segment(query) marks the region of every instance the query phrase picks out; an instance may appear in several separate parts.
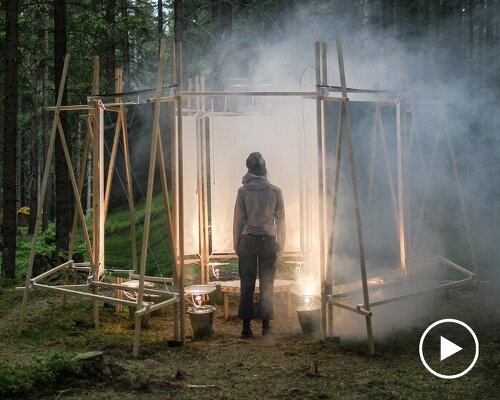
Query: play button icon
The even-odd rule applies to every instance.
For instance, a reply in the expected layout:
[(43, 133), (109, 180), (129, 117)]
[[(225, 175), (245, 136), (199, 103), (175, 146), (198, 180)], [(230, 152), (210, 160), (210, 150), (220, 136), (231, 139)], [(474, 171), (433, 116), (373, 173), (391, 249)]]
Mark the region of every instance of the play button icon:
[(479, 345), (477, 337), (474, 332), (468, 325), (461, 321), (454, 319), (442, 319), (431, 324), (424, 332), (421, 337), (419, 345), (419, 352), (421, 360), (426, 369), (434, 375), (440, 378), (447, 379), (453, 379), (458, 378), (466, 374), (474, 367), (479, 355)]
[(447, 358), (453, 355), (462, 350), (464, 349), (442, 336), (440, 336), (440, 361), (442, 361)]

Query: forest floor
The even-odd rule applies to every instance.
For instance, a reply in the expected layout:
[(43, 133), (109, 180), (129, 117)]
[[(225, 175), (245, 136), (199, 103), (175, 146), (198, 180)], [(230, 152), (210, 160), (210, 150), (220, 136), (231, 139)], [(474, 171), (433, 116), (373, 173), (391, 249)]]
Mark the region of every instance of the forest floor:
[[(63, 306), (59, 295), (38, 292), (30, 294), (26, 328), (20, 336), (15, 333), (20, 314), (22, 293), (9, 288), (0, 288), (0, 398), (84, 399), (362, 399), (494, 399), (500, 392), (500, 303), (496, 289), (491, 285), (450, 290), (435, 296), (434, 303), (440, 306), (429, 310), (427, 323), (396, 331), (375, 343), (375, 356), (366, 355), (366, 340), (319, 341), (302, 333), (296, 315), (288, 319), (282, 316), (289, 312), (281, 300), (276, 305), (278, 317), (273, 323), (273, 334), (268, 340), (261, 337), (259, 323), (253, 323), (254, 338), (240, 339), (240, 321), (234, 318), (237, 297), (232, 298), (231, 310), (232, 318), (225, 320), (222, 305), (215, 312), (213, 336), (197, 340), (193, 337), (190, 322), (186, 316), (186, 344), (181, 347), (168, 347), (172, 335), (172, 315), (169, 307), (159, 316), (151, 316), (148, 328), (141, 331), (140, 357), (132, 358), (133, 331), (126, 309), (119, 313), (109, 307), (101, 306), (100, 325), (96, 330), (92, 323), (92, 307), (89, 301), (73, 297)], [(480, 341), (480, 356), (474, 368), (465, 376), (454, 380), (440, 379), (430, 374), (421, 363), (418, 350), (420, 337), (430, 323), (441, 318), (458, 318), (472, 326)], [(103, 364), (85, 370), (74, 368), (69, 361), (75, 354), (98, 350), (103, 353)]]

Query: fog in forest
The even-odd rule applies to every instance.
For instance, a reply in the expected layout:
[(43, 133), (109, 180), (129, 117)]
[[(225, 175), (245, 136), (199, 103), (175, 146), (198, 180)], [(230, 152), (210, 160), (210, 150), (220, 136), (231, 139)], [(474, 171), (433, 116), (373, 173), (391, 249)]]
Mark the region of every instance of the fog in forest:
[[(402, 113), (405, 180), (404, 206), (406, 215), (407, 245), (415, 260), (409, 268), (410, 275), (415, 274), (415, 288), (426, 288), (444, 281), (461, 279), (460, 275), (437, 263), (434, 254), (444, 255), (472, 271), (473, 266), (460, 199), (462, 194), (478, 265), (485, 274), (480, 279), (497, 281), (500, 274), (497, 264), (499, 233), (497, 228), (500, 206), (497, 173), (500, 150), (499, 135), (498, 92), (483, 83), (493, 80), (488, 51), (483, 51), (480, 71), (465, 65), (457, 50), (463, 37), (457, 31), (456, 16), (444, 21), (426, 33), (411, 35), (412, 26), (399, 26), (399, 33), (392, 27), (384, 29), (360, 20), (359, 15), (329, 12), (322, 18), (320, 12), (295, 9), (293, 13), (285, 13), (265, 41), (255, 37), (251, 49), (229, 42), (221, 55), (222, 71), (227, 89), (231, 90), (231, 83), (244, 81), (250, 89), (263, 90), (259, 83), (266, 82), (269, 90), (299, 90), (314, 91), (314, 41), (326, 41), (328, 56), (328, 85), (340, 86), (336, 42), (340, 38), (343, 48), (347, 86), (356, 89), (385, 89), (389, 92), (378, 96), (401, 100), (405, 106)], [(396, 104), (381, 106), (375, 139), (373, 135), (374, 105), (355, 101), (359, 96), (354, 94), (349, 106), (361, 207), (361, 213), (368, 277), (387, 276), (399, 279), (399, 250), (393, 192), (397, 197), (396, 150)], [(348, 155), (344, 136), (338, 206), (335, 225), (334, 280), (336, 284), (359, 280), (359, 253)], [(380, 334), (407, 327), (429, 317), (428, 309), (439, 302), (438, 291), (435, 296), (423, 296), (374, 309), (375, 332)], [(362, 317), (339, 310), (336, 321), (346, 334), (363, 335)], [(334, 159), (338, 109), (338, 103), (331, 102), (328, 153)], [(319, 288), (318, 270), (313, 265), (317, 259), (305, 265), (299, 280)], [(304, 112), (298, 102), (272, 101), (268, 111), (280, 113), (288, 106), (297, 112)], [(392, 290), (382, 285), (373, 296), (391, 294)], [(360, 292), (347, 301), (356, 304), (363, 303)], [(388, 179), (388, 169), (392, 172), (393, 194)], [(454, 163), (457, 167), (459, 183), (455, 180)], [(425, 196), (425, 206), (419, 218), (419, 212)], [(284, 143), (276, 143), (277, 149)]]

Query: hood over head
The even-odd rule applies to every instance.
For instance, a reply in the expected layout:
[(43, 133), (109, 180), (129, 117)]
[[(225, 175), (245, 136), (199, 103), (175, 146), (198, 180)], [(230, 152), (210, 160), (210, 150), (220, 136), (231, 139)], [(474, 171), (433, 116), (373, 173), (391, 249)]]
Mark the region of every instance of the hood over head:
[(268, 187), (271, 185), (267, 178), (265, 176), (261, 176), (253, 174), (249, 172), (249, 173), (245, 174), (242, 179), (242, 183), (246, 188), (251, 189), (263, 189)]
[(246, 161), (246, 167), (248, 168), (248, 172), (255, 175), (260, 176), (267, 176), (267, 172), (266, 163), (261, 153), (259, 152), (251, 152)]

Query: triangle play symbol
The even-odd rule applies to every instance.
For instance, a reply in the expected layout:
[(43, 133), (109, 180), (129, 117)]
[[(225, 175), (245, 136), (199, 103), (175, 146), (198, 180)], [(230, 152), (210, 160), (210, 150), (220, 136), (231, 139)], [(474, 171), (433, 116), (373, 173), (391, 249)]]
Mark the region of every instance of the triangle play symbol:
[(440, 361), (442, 361), (447, 358), (462, 350), (463, 348), (455, 344), (442, 336), (440, 338)]

